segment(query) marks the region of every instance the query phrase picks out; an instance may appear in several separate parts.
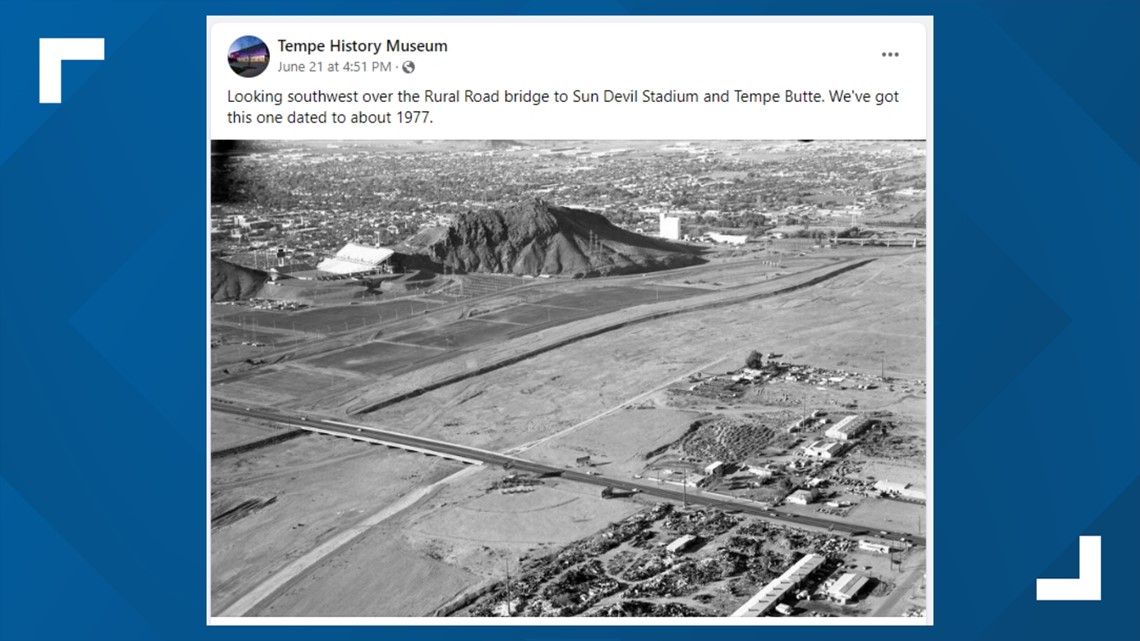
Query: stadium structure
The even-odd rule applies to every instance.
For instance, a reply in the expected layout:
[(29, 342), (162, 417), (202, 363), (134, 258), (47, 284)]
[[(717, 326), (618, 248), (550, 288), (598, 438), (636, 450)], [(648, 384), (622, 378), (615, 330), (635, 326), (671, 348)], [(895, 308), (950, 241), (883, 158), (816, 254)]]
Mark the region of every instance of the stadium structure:
[(317, 271), (338, 275), (350, 275), (366, 273), (377, 273), (389, 271), (389, 261), (394, 253), (392, 249), (362, 245), (354, 243), (348, 243), (333, 256), (322, 260), (317, 266)]

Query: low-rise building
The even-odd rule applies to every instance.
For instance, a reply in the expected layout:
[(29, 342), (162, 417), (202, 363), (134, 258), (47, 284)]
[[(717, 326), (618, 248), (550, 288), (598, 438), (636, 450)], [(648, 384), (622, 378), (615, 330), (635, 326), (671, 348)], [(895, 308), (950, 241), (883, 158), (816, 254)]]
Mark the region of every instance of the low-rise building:
[(868, 539), (859, 540), (859, 549), (865, 551), (881, 554), (889, 554), (893, 548), (891, 542), (887, 541)]
[(747, 466), (747, 472), (761, 479), (770, 478), (775, 474), (775, 471), (767, 467), (761, 466)]
[(829, 438), (841, 441), (847, 441), (860, 435), (867, 428), (867, 420), (861, 416), (857, 415), (851, 415), (843, 418), (825, 432), (825, 436)]
[(697, 542), (697, 537), (690, 534), (685, 534), (671, 542), (666, 548), (666, 551), (670, 554), (680, 554), (684, 552)]
[(910, 487), (906, 487), (900, 494), (901, 497), (916, 501), (925, 502), (926, 500), (926, 496), (925, 491)]
[(805, 448), (803, 452), (804, 455), (813, 458), (832, 459), (838, 457), (845, 451), (846, 447), (844, 443), (838, 441), (822, 440), (817, 440)]
[(799, 489), (791, 493), (786, 499), (786, 503), (802, 505), (807, 505), (813, 502), (818, 496), (817, 490)]
[(855, 573), (848, 572), (844, 574), (831, 585), (827, 592), (830, 598), (841, 604), (846, 604), (855, 599), (869, 582), (868, 577)]
[(926, 495), (924, 490), (918, 489), (913, 487), (908, 483), (900, 483), (883, 480), (875, 482), (874, 489), (881, 494), (922, 502), (926, 502)]
[(710, 232), (706, 234), (713, 242), (725, 244), (738, 245), (742, 245), (746, 243), (748, 238), (747, 235), (733, 235)]
[(885, 480), (878, 480), (874, 485), (875, 490), (885, 494), (897, 494), (905, 490), (910, 484), (893, 482)]
[(761, 588), (756, 594), (730, 615), (736, 617), (757, 617), (766, 615), (788, 595), (808, 582), (812, 576), (826, 560), (824, 556), (813, 553), (809, 553), (800, 559), (781, 575)]
[(724, 474), (725, 470), (725, 464), (721, 461), (717, 461), (704, 468), (704, 474), (707, 476), (720, 476)]
[(811, 424), (811, 419), (806, 417), (802, 417), (794, 420), (784, 428), (790, 433), (798, 431), (807, 427)]

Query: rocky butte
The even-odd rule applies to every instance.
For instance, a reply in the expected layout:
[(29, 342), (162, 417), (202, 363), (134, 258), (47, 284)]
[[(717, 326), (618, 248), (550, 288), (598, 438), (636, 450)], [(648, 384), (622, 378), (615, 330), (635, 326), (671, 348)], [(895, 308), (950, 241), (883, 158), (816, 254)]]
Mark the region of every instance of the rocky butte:
[(593, 212), (554, 205), (537, 199), (503, 208), (460, 214), (449, 227), (425, 230), (395, 249), (406, 255), (408, 264), (443, 271), (497, 273), (522, 276), (557, 275), (588, 277), (639, 273), (688, 266), (704, 262), (698, 249), (677, 243), (645, 236), (616, 227), (605, 216)]

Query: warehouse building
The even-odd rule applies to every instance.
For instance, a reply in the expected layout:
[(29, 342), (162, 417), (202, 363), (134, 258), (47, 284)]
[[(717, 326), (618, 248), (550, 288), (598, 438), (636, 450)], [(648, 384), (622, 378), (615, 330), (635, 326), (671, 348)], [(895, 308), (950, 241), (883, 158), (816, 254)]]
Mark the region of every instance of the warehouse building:
[(859, 436), (867, 427), (867, 420), (858, 415), (851, 415), (842, 419), (826, 431), (824, 435), (829, 438), (841, 441), (846, 441)]
[(803, 452), (805, 456), (814, 458), (831, 459), (838, 457), (846, 450), (846, 445), (840, 441), (817, 440), (805, 448)]
[(760, 591), (734, 612), (731, 616), (736, 617), (757, 617), (764, 616), (774, 609), (776, 605), (790, 593), (805, 585), (813, 575), (825, 561), (825, 556), (813, 553), (809, 553), (800, 559), (781, 575), (761, 588)]
[(679, 554), (683, 553), (697, 542), (698, 540), (696, 536), (689, 534), (685, 534), (671, 542), (666, 548), (666, 551), (670, 554)]
[(845, 605), (855, 599), (864, 588), (868, 585), (869, 581), (868, 577), (849, 572), (844, 574), (831, 585), (827, 592), (830, 598), (839, 603)]

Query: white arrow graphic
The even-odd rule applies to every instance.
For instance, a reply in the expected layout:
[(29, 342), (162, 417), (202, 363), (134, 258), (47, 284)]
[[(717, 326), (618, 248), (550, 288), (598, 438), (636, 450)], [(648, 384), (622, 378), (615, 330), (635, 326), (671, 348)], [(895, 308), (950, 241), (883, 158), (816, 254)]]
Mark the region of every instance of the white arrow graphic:
[(41, 38), (39, 50), (39, 103), (61, 103), (62, 79), (62, 60), (104, 60), (104, 38)]
[(1101, 601), (1101, 536), (1080, 536), (1079, 541), (1079, 574), (1077, 578), (1056, 579), (1052, 578), (1038, 578), (1036, 597), (1038, 601)]

